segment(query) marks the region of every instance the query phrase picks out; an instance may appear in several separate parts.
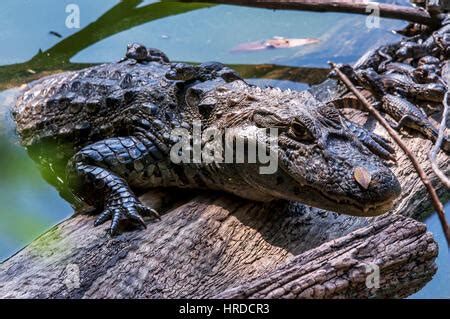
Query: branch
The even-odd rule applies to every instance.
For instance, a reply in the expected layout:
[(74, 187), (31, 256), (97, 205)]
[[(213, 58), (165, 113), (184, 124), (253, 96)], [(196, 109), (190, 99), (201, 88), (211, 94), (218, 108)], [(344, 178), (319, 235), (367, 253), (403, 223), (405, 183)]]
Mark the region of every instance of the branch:
[(330, 62), (330, 64), (340, 79), (346, 86), (361, 102), (370, 114), (380, 123), (408, 157), (426, 188), (432, 200), (433, 205), (437, 211), (445, 237), (450, 248), (450, 229), (445, 216), (444, 208), (430, 180), (415, 156), (402, 141), (400, 136), (397, 133), (381, 115), (367, 100), (344, 74), (338, 69), (334, 63)]
[(246, 6), (270, 9), (297, 10), (327, 12), (342, 12), (368, 15), (373, 11), (369, 9), (377, 5), (381, 17), (404, 20), (427, 25), (438, 25), (440, 20), (439, 16), (431, 16), (425, 9), (373, 2), (362, 1), (344, 0), (326, 1), (328, 0), (280, 0), (276, 1), (262, 0), (182, 0), (179, 2), (200, 2), (215, 3)]

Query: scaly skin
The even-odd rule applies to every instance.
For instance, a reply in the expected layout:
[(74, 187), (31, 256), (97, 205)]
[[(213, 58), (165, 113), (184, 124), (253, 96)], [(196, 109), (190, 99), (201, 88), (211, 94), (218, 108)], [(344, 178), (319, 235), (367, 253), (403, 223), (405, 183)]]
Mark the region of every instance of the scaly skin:
[[(413, 104), (407, 100), (394, 95), (387, 94), (383, 97), (382, 102), (383, 110), (392, 116), (398, 123), (392, 127), (399, 131), (403, 126), (420, 132), (427, 138), (435, 142), (438, 136), (438, 131), (431, 123), (423, 112)], [(450, 144), (446, 137), (442, 145), (442, 149), (447, 152), (450, 152)]]
[[(85, 203), (93, 207), (100, 213), (96, 225), (112, 218), (111, 233), (116, 233), (123, 220), (145, 225), (142, 216), (157, 214), (154, 210), (140, 203), (135, 195), (155, 187), (205, 188), (227, 191), (242, 197), (260, 201), (280, 199), (300, 201), (314, 206), (347, 214), (369, 216), (381, 214), (389, 209), (400, 191), (400, 186), (392, 172), (367, 147), (389, 153), (393, 151), (384, 140), (345, 120), (338, 111), (319, 102), (309, 93), (256, 88), (247, 84), (232, 70), (219, 63), (211, 62), (196, 66), (170, 63), (161, 51), (130, 44), (125, 60), (117, 62), (47, 77), (32, 83), (17, 102), (14, 115), (22, 143), (42, 169), (45, 178), (59, 189), (62, 196), (74, 203)], [(278, 148), (273, 150), (280, 166), (275, 174), (263, 175), (259, 173), (260, 163), (184, 163), (176, 164), (170, 158), (170, 149), (180, 140), (171, 134), (173, 129), (184, 128), (191, 132), (193, 120), (201, 121), (203, 127), (223, 132), (226, 128), (239, 137), (245, 138), (248, 145), (261, 141), (260, 128), (278, 127), (279, 131)], [(370, 184), (364, 185), (355, 175), (356, 167), (371, 175)]]

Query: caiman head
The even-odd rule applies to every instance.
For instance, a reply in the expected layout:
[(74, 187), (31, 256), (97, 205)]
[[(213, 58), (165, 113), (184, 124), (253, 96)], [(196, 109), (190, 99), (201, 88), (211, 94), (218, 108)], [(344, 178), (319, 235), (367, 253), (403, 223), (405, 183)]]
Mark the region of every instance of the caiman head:
[(297, 201), (316, 207), (349, 215), (364, 216), (375, 216), (385, 212), (391, 208), (394, 200), (400, 193), (400, 185), (396, 177), (380, 158), (371, 152), (348, 127), (345, 118), (334, 108), (324, 105), (305, 105), (304, 100), (295, 98), (271, 108), (269, 100), (265, 103), (256, 103), (254, 108), (247, 112), (246, 120), (232, 125), (233, 135), (245, 136), (250, 144), (252, 135), (261, 141), (268, 135), (250, 133), (269, 128), (278, 128), (278, 145), (267, 143), (267, 147), (277, 159), (277, 168), (274, 173), (260, 174), (261, 162), (254, 164), (236, 164), (236, 175), (250, 187), (235, 188), (231, 191), (243, 197), (256, 199), (275, 198)]

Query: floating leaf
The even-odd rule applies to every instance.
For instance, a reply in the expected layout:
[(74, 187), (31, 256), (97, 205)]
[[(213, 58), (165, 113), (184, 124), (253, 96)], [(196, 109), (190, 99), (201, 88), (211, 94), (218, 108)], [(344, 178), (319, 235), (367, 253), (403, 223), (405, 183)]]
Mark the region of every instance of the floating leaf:
[(357, 182), (362, 188), (367, 189), (371, 181), (371, 175), (369, 171), (362, 167), (356, 167), (354, 171), (354, 177)]

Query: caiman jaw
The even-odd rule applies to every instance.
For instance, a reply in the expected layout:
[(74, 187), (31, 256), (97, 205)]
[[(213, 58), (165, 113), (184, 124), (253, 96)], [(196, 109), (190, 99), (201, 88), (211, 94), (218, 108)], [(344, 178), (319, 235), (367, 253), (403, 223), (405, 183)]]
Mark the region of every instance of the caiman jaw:
[(333, 197), (332, 194), (326, 194), (322, 191), (310, 186), (303, 186), (299, 185), (292, 187), (293, 191), (284, 198), (289, 200), (298, 201), (314, 207), (335, 212), (342, 214), (354, 216), (362, 216), (366, 217), (377, 216), (387, 212), (392, 208), (395, 198), (400, 194), (400, 189), (395, 187), (385, 194), (385, 200), (378, 200), (370, 203), (362, 199), (358, 201), (358, 200), (348, 197), (347, 198), (341, 197)]
[(323, 199), (330, 202), (330, 210), (343, 214), (355, 216), (363, 216), (368, 217), (381, 215), (391, 209), (394, 203), (395, 197), (387, 199), (386, 201), (373, 204), (365, 205), (364, 206), (356, 202), (346, 199), (335, 199), (328, 196), (322, 193)]

